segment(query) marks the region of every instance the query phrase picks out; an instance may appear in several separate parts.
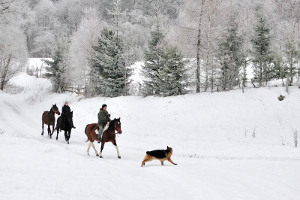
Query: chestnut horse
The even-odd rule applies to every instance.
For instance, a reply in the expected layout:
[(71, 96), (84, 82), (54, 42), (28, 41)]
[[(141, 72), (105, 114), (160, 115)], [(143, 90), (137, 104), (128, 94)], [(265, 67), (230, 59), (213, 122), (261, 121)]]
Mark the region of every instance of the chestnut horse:
[[(103, 158), (102, 153), (104, 146), (105, 143), (108, 142), (113, 142), (111, 143), (115, 146), (118, 156), (119, 160), (121, 158), (118, 147), (116, 143), (116, 130), (118, 134), (121, 134), (122, 132), (121, 127), (121, 123), (120, 118), (116, 119), (115, 117), (115, 119), (109, 122), (109, 126), (108, 129), (103, 132), (102, 135), (101, 143), (100, 158)], [(93, 124), (88, 124), (85, 129), (85, 134), (87, 135), (89, 142), (90, 140), (89, 145), (87, 151), (88, 156), (89, 154), (89, 150), (91, 146), (92, 146), (95, 151), (96, 156), (99, 156), (99, 155), (95, 147), (93, 142), (95, 141), (99, 141), (97, 135), (95, 131), (98, 130), (98, 124), (96, 123), (91, 123)]]
[[(44, 133), (44, 124), (48, 125), (48, 134), (50, 138), (51, 138), (54, 131), (55, 121), (55, 113), (59, 115), (60, 115), (60, 113), (57, 106), (55, 105), (57, 104), (51, 106), (53, 107), (49, 110), (51, 111), (44, 111), (42, 115), (42, 131), (41, 135), (45, 134)], [(52, 126), (52, 131), (51, 133), (50, 126), (51, 124)]]

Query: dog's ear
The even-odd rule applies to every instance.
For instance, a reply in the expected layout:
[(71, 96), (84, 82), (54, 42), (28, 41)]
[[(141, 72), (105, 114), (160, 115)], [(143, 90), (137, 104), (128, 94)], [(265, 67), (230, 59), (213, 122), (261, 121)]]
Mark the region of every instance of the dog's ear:
[(168, 149), (169, 149), (168, 145), (167, 148)]

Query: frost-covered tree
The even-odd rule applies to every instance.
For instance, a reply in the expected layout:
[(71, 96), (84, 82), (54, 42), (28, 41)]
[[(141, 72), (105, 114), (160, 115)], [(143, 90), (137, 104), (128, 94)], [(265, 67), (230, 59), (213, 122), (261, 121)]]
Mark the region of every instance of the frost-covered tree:
[(273, 66), (272, 73), (272, 78), (280, 79), (282, 80), (282, 84), (284, 87), (284, 83), (283, 79), (287, 76), (288, 72), (288, 68), (283, 58), (280, 54), (281, 53), (277, 53), (271, 57), (273, 58), (272, 60)]
[(0, 90), (3, 90), (11, 78), (18, 74), (23, 68), (27, 60), (28, 54), (27, 56), (26, 38), (21, 28), (22, 22), (22, 10), (24, 9), (26, 10), (27, 3), (23, 1), (15, 2), (17, 1), (0, 1), (0, 63)]
[(36, 57), (50, 57), (55, 46), (56, 40), (58, 38), (55, 38), (56, 32), (59, 28), (59, 24), (55, 16), (56, 9), (52, 1), (48, 0), (40, 0), (38, 4), (32, 9), (34, 13), (32, 17), (33, 17), (31, 24), (31, 28), (26, 31), (28, 41), (30, 42), (29, 47), (30, 52), (31, 56)]
[(71, 69), (70, 71), (70, 75), (72, 83), (79, 91), (83, 89), (86, 96), (92, 96), (94, 86), (93, 85), (93, 81), (90, 80), (91, 63), (94, 53), (93, 46), (97, 46), (98, 38), (100, 36), (100, 32), (104, 25), (98, 17), (97, 12), (94, 8), (90, 8), (85, 11), (85, 16), (82, 20), (77, 31), (72, 35), (69, 53), (69, 60), (68, 64)]
[(49, 67), (46, 68), (47, 72), (45, 75), (52, 83), (54, 93), (55, 92), (61, 93), (66, 91), (68, 89), (70, 81), (69, 80), (67, 62), (67, 54), (68, 48), (66, 42), (62, 41), (61, 41), (59, 42), (58, 42), (53, 54), (52, 60), (44, 60), (44, 61)]
[(182, 55), (178, 48), (173, 46), (168, 45), (165, 40), (165, 36), (160, 27), (158, 22), (156, 26), (151, 33), (151, 39), (149, 42), (148, 47), (145, 51), (145, 63), (142, 70), (142, 73), (144, 77), (142, 92), (144, 96), (153, 95), (165, 96), (178, 95), (186, 93), (186, 85), (187, 87), (185, 63)]
[(271, 74), (271, 65), (270, 67), (271, 59), (271, 38), (270, 31), (271, 31), (269, 26), (264, 15), (263, 7), (260, 5), (257, 9), (256, 17), (257, 21), (255, 26), (254, 29), (254, 35), (252, 39), (253, 51), (253, 65), (254, 75), (256, 79), (256, 80), (259, 84), (259, 86), (262, 86), (263, 82), (267, 83), (270, 79), (271, 77), (270, 72)]
[(299, 64), (299, 60), (298, 56), (300, 52), (300, 34), (299, 30), (300, 26), (299, 20), (300, 16), (300, 0), (290, 0), (288, 1), (279, 1), (275, 2), (277, 7), (277, 11), (276, 13), (278, 17), (277, 20), (279, 21), (278, 26), (279, 27), (278, 36), (281, 40), (282, 46), (283, 51), (286, 62), (286, 67), (289, 72), (285, 75), (289, 77), (289, 83), (292, 84), (295, 76), (297, 72), (297, 65)]
[(142, 73), (144, 77), (142, 92), (144, 96), (153, 95), (159, 95), (161, 91), (160, 92), (159, 80), (158, 82), (159, 74), (158, 76), (159, 70), (163, 70), (163, 57), (165, 44), (164, 43), (164, 35), (159, 25), (157, 25), (155, 29), (151, 32), (151, 38), (149, 42), (148, 47), (145, 51), (144, 53), (145, 65), (143, 66)]
[(242, 50), (243, 44), (243, 38), (239, 35), (238, 31), (237, 14), (233, 12), (230, 17), (228, 25), (223, 34), (223, 38), (219, 45), (219, 51), (218, 56), (220, 61), (221, 67), (221, 71), (220, 84), (222, 90), (230, 90), (239, 83), (239, 76), (241, 67), (244, 59)]
[(170, 46), (165, 49), (162, 60), (163, 64), (163, 68), (158, 71), (158, 82), (160, 94), (158, 95), (166, 96), (181, 95), (186, 93), (187, 92), (186, 88), (188, 84), (186, 80), (186, 73), (185, 62), (183, 61), (183, 57), (181, 53), (178, 49), (178, 48)]
[(115, 97), (120, 95), (125, 94), (126, 87), (125, 86), (129, 84), (129, 79), (131, 71), (127, 69), (127, 66), (125, 65), (123, 44), (121, 39), (114, 33), (116, 32), (104, 28), (101, 33), (101, 35), (99, 38), (97, 46), (94, 46), (95, 55), (92, 60), (92, 71), (93, 75), (92, 79), (97, 82), (96, 89), (96, 94), (101, 94), (105, 96)]

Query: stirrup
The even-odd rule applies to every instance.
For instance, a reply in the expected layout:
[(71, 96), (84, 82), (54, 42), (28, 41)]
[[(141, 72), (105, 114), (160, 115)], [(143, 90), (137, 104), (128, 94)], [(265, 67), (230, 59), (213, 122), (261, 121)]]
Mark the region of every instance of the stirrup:
[(95, 133), (98, 135), (99, 132), (96, 128)]

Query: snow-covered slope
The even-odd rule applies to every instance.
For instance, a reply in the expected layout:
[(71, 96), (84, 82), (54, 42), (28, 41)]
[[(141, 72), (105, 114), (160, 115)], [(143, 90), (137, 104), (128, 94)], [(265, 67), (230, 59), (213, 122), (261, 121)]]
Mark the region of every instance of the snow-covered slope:
[[(98, 98), (87, 99), (70, 94), (49, 94), (50, 83), (44, 79), (38, 79), (22, 74), (13, 80), (14, 84), (24, 88), (23, 93), (13, 95), (0, 92), (0, 199), (167, 199), (265, 199), (299, 199), (300, 195), (300, 149), (294, 147), (293, 138), (294, 130), (300, 131), (300, 90), (291, 86), (289, 94), (285, 94), (283, 88), (278, 87), (255, 89), (249, 88), (243, 95), (240, 90), (230, 92), (194, 94), (168, 98), (149, 97), (145, 98), (139, 97)], [(86, 151), (88, 144), (83, 130), (88, 123), (96, 122), (99, 109), (103, 103), (108, 104), (108, 110), (113, 117), (121, 117), (123, 133), (116, 138), (122, 158), (118, 160), (115, 148), (109, 143), (105, 144), (103, 159), (96, 157), (93, 151), (87, 156)], [(66, 99), (74, 113), (74, 123), (77, 128), (73, 130), (69, 146), (65, 143), (62, 131), (58, 141), (41, 135), (41, 115), (44, 110), (49, 110), (52, 104), (57, 104), (60, 109)], [(174, 152), (172, 159), (178, 166), (166, 162), (163, 167), (158, 160), (147, 163), (145, 167), (139, 167), (147, 150), (166, 148), (167, 145), (173, 147)], [(280, 102), (277, 98), (281, 94), (287, 98)], [(95, 142), (96, 147), (99, 151), (100, 145)]]

